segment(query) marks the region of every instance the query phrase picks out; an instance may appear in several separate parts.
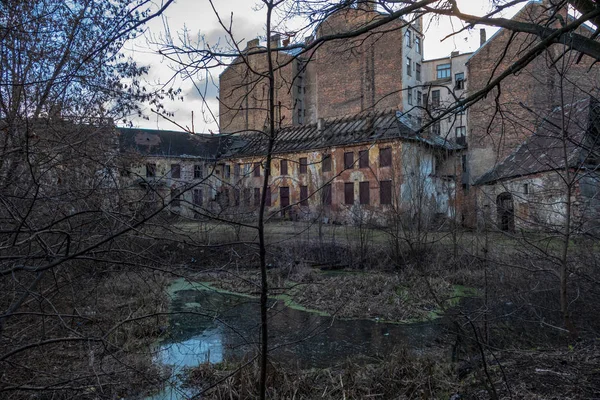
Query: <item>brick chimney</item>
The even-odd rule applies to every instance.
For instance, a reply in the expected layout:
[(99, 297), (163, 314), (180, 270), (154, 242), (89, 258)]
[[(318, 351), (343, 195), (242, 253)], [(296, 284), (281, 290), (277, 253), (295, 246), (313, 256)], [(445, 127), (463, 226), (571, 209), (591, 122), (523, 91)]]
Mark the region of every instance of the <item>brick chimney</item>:
[(486, 32), (485, 28), (481, 28), (480, 31), (480, 46), (483, 46), (487, 39), (486, 38)]

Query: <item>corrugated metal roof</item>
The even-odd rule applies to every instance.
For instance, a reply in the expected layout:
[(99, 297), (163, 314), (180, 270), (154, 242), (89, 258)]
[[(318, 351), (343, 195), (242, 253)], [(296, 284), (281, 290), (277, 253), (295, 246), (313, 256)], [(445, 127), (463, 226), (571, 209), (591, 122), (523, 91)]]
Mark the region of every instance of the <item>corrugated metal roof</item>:
[[(476, 185), (491, 184), (497, 181), (554, 170), (565, 170), (565, 150), (567, 164), (570, 168), (581, 167), (590, 156), (595, 156), (599, 149), (600, 133), (600, 106), (598, 100), (588, 98), (574, 103), (563, 108), (559, 108), (553, 111), (548, 118), (544, 118), (536, 132), (500, 163), (479, 178), (475, 183)], [(566, 128), (564, 132), (561, 128), (563, 116), (566, 122)]]
[[(376, 114), (363, 114), (355, 116), (324, 121), (320, 129), (318, 124), (302, 125), (283, 128), (277, 132), (276, 141), (274, 147), (274, 153), (289, 153), (331, 147), (357, 144), (383, 140), (396, 139), (421, 142), (428, 146), (451, 150), (459, 150), (464, 146), (449, 142), (438, 136), (427, 137), (419, 135), (405, 123), (401, 121), (401, 113), (394, 111)], [(267, 152), (268, 140), (267, 134), (252, 132), (239, 135), (247, 144), (235, 156), (250, 156), (263, 155)]]

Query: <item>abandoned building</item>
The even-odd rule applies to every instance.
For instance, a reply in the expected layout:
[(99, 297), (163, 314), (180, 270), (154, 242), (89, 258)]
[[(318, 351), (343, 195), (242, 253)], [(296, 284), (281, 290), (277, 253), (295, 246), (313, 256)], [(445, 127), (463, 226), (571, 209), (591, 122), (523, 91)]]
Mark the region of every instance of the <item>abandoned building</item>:
[[(275, 71), (275, 123), (277, 134), (266, 201), (270, 217), (314, 218), (321, 215), (332, 221), (354, 222), (368, 218), (383, 224), (391, 212), (443, 215), (472, 227), (482, 218), (503, 230), (555, 228), (564, 216), (566, 200), (556, 185), (560, 167), (559, 153), (552, 148), (558, 142), (549, 126), (557, 114), (572, 114), (585, 123), (568, 127), (572, 157), (566, 170), (581, 178), (572, 188), (575, 213), (597, 207), (594, 159), (582, 144), (597, 133), (594, 115), (600, 75), (591, 58), (572, 53), (555, 44), (518, 73), (507, 77), (486, 96), (467, 107), (455, 107), (458, 102), (485, 88), (491, 79), (507, 70), (521, 56), (522, 48), (538, 39), (523, 33), (514, 34), (502, 28), (487, 40), (484, 29), (480, 33), (481, 42), (478, 51), (424, 61), (422, 21), (418, 18), (411, 23), (399, 19), (355, 38), (330, 40), (304, 53), (298, 49), (288, 50), (278, 34), (270, 38)], [(219, 135), (192, 135), (143, 131), (126, 133), (149, 161), (140, 162), (135, 176), (152, 179), (164, 193), (159, 198), (171, 201), (171, 209), (191, 217), (215, 212), (252, 217), (258, 207), (265, 168), (268, 84), (262, 73), (268, 70), (264, 48), (258, 39), (249, 41), (242, 53), (219, 77)], [(309, 46), (313, 41), (364, 26), (382, 17), (374, 3), (359, 1), (334, 13), (319, 24), (314, 35), (304, 39)], [(545, 12), (544, 1), (530, 1), (513, 18), (544, 24), (557, 24), (560, 18)], [(143, 136), (151, 134), (161, 138), (157, 146), (137, 142), (157, 140)], [(182, 146), (165, 147), (176, 135)], [(563, 53), (563, 69), (551, 61)], [(568, 93), (569, 104), (560, 104), (560, 93)], [(579, 33), (590, 35), (594, 32), (582, 25)], [(544, 160), (555, 160), (556, 165), (544, 164)], [(414, 210), (417, 195), (419, 207), (428, 209)]]

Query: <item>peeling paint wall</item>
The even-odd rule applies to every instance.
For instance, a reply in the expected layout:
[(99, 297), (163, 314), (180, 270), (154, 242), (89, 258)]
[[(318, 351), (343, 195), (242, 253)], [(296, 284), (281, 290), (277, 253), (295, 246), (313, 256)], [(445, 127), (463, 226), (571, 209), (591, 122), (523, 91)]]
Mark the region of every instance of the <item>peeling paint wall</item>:
[[(419, 212), (432, 215), (441, 214), (448, 216), (452, 215), (453, 209), (449, 198), (453, 196), (454, 182), (447, 182), (435, 175), (436, 155), (431, 148), (412, 143), (397, 141), (390, 141), (371, 144), (356, 145), (288, 154), (275, 155), (272, 162), (272, 170), (269, 185), (271, 192), (271, 206), (267, 208), (271, 216), (283, 216), (281, 209), (281, 188), (289, 188), (289, 205), (284, 215), (296, 219), (313, 219), (321, 216), (333, 222), (354, 223), (361, 221), (366, 217), (370, 220), (385, 224), (389, 213), (399, 208), (406, 212), (412, 209), (416, 213), (416, 206), (421, 207)], [(229, 180), (225, 180), (221, 189), (241, 193), (250, 190), (253, 194), (256, 189), (262, 189), (265, 158), (239, 158), (230, 160), (232, 174)], [(388, 181), (392, 189), (393, 204), (381, 204), (381, 181)], [(380, 149), (391, 149), (391, 166), (380, 166)], [(368, 204), (361, 204), (360, 183), (368, 182)], [(249, 212), (256, 211), (259, 206), (251, 200), (250, 204), (240, 201), (238, 207)], [(324, 185), (331, 185), (331, 205), (323, 204)], [(346, 153), (353, 153), (353, 163), (352, 168), (344, 169), (344, 158)], [(361, 151), (368, 151), (368, 166), (361, 167), (359, 157)], [(323, 155), (331, 156), (331, 171), (323, 171)], [(353, 202), (346, 203), (346, 184), (352, 184)], [(305, 205), (301, 205), (301, 186), (307, 186), (308, 198)], [(307, 164), (306, 173), (300, 173), (300, 158), (306, 158)], [(282, 162), (287, 162), (288, 174), (281, 174)], [(260, 162), (260, 176), (254, 176), (254, 166)], [(228, 205), (234, 207), (236, 203), (234, 196), (228, 195), (229, 201)], [(234, 173), (239, 167), (240, 173), (239, 179)], [(425, 200), (416, 201), (419, 196)]]
[[(562, 230), (566, 217), (566, 189), (563, 178), (559, 172), (547, 172), (526, 177), (518, 178), (490, 185), (481, 186), (478, 192), (479, 218), (491, 227), (500, 227), (497, 200), (501, 194), (508, 193), (512, 196), (514, 213), (514, 223), (515, 229), (534, 230)], [(600, 177), (594, 173), (582, 174), (573, 188), (571, 199), (573, 228), (578, 231), (584, 231), (590, 229), (597, 229), (597, 218), (600, 213)]]

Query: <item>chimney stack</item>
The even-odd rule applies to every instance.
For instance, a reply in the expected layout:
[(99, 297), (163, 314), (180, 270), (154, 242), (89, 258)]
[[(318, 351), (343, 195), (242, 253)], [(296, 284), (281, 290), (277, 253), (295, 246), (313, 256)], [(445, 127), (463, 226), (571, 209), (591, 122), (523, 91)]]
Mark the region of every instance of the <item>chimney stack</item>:
[(451, 58), (454, 57), (458, 56), (461, 53), (458, 51), (452, 51), (450, 56)]
[(318, 118), (317, 121), (317, 126), (319, 134), (322, 135), (324, 130), (325, 130), (325, 126), (324, 119), (322, 118)]
[(485, 43), (487, 39), (486, 38), (486, 32), (485, 28), (481, 28), (480, 31), (480, 48)]
[(272, 49), (281, 47), (281, 38), (279, 34), (274, 34), (276, 35), (272, 35), (270, 39), (270, 44)]
[(251, 40), (247, 42), (246, 49), (247, 50), (258, 47), (259, 45), (259, 39), (257, 38), (252, 40)]

